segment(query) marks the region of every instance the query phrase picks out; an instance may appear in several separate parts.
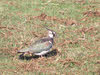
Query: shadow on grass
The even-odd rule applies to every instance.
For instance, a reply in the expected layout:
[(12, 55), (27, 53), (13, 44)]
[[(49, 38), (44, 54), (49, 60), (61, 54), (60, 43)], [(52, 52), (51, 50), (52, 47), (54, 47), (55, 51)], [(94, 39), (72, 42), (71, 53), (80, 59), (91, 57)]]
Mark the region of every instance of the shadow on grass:
[[(35, 56), (24, 56), (24, 53), (20, 55), (19, 58), (19, 59), (23, 60), (27, 60), (36, 59), (40, 58), (41, 56), (33, 55)], [(48, 53), (42, 56), (47, 58), (54, 56), (58, 55), (57, 54), (57, 49), (55, 49), (53, 50)]]

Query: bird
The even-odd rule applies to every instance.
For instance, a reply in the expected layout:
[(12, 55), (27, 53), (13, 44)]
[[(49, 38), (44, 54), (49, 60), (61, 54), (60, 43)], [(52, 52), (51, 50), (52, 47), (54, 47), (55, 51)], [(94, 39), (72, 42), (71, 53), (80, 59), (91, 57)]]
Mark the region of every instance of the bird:
[(31, 53), (33, 55), (43, 56), (44, 55), (51, 51), (51, 49), (54, 44), (54, 37), (56, 36), (56, 32), (50, 29), (46, 28), (48, 31), (48, 35), (47, 36), (40, 39), (31, 44), (30, 46), (24, 49), (18, 50), (18, 53), (24, 53), (21, 55), (24, 55), (26, 53)]

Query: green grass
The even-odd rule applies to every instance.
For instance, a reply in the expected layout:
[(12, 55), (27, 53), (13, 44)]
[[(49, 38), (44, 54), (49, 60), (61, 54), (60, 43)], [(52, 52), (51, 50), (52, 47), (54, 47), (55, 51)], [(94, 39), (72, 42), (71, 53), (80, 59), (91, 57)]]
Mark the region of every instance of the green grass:
[[(55, 74), (60, 75), (99, 75), (100, 73), (100, 12), (99, 12), (99, 16), (97, 16), (93, 13), (91, 14), (93, 15), (88, 14), (84, 15), (83, 13), (91, 10), (92, 12), (98, 11), (100, 11), (100, 7), (99, 0), (93, 0), (95, 1), (89, 0), (85, 0), (85, 2), (77, 2), (77, 0), (27, 0), (1, 0), (0, 3), (0, 74), (3, 75), (38, 75), (36, 74), (43, 75)], [(47, 27), (53, 30), (57, 33), (57, 37), (55, 39), (55, 44), (53, 48), (57, 50), (57, 55), (46, 58), (41, 58), (28, 60), (24, 59), (24, 60), (19, 59), (19, 54), (17, 54), (17, 51), (30, 45), (32, 41), (34, 41), (40, 38), (41, 37), (46, 36), (47, 30), (43, 27)], [(40, 16), (43, 12), (46, 16), (44, 19), (43, 16)], [(28, 56), (30, 55), (25, 55)]]

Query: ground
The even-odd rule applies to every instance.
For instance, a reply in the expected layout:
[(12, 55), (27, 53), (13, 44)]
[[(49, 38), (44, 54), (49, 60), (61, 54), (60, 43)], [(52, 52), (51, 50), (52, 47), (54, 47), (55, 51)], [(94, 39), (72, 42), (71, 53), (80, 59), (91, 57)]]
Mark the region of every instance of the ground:
[[(98, 0), (0, 0), (0, 75), (36, 75), (47, 75), (51, 74), (64, 75), (99, 75), (100, 73), (100, 1)], [(49, 53), (43, 57), (32, 56), (28, 54), (27, 53), (24, 57), (20, 57), (20, 54), (17, 53), (18, 50), (28, 47), (31, 43), (38, 39), (47, 35), (47, 30), (44, 28), (46, 27), (53, 30), (57, 33), (57, 37), (55, 37), (55, 42), (53, 48), (52, 48), (50, 53)]]

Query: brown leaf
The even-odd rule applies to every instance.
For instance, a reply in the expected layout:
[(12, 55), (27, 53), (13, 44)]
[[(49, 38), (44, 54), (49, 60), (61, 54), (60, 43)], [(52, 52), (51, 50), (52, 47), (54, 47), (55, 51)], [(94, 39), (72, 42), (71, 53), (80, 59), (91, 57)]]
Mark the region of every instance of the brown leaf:
[[(68, 19), (69, 20), (62, 18), (58, 18), (54, 16), (49, 16), (44, 13), (43, 13), (38, 16), (33, 16), (33, 19), (39, 19), (43, 21), (44, 20), (55, 21), (61, 23), (63, 23), (67, 25), (75, 25), (73, 24), (77, 25), (78, 24), (76, 20)], [(32, 18), (31, 17), (31, 19), (32, 19)]]
[(77, 25), (78, 24), (76, 20), (75, 20), (70, 19), (66, 20), (66, 25)]
[(88, 12), (84, 12), (83, 15), (86, 15), (90, 17), (97, 16), (95, 17), (100, 17), (100, 12), (98, 11), (86, 11)]

